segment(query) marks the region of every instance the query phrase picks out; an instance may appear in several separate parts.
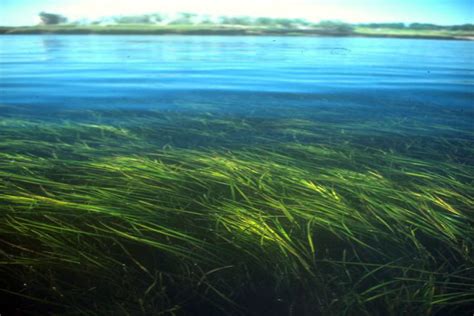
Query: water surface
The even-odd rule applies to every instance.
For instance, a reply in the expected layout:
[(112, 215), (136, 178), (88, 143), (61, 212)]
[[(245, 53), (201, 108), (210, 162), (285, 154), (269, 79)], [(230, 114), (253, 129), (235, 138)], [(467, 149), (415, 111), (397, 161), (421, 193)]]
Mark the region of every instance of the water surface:
[(381, 107), (387, 106), (436, 107), (448, 108), (459, 107), (472, 109), (474, 75), (473, 42), (459, 41), (353, 38), (279, 37), (160, 36), (85, 36), (36, 35), (32, 36), (0, 36), (0, 61), (1, 83), (0, 104), (98, 108), (109, 107), (160, 108), (178, 108), (186, 103), (225, 105), (234, 109), (259, 105), (269, 107), (283, 104), (290, 107), (294, 104), (309, 106), (356, 106)]

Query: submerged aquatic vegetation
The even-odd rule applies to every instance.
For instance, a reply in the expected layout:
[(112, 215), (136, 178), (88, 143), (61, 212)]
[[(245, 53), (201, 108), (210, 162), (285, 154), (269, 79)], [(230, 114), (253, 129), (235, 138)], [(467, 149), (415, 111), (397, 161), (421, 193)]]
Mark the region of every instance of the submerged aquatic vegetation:
[(334, 112), (308, 108), (303, 117), (285, 112), (272, 116), (186, 112), (122, 111), (61, 111), (52, 116), (33, 115), (18, 109), (4, 109), (0, 124), (0, 213), (1, 273), (0, 290), (15, 308), (27, 313), (156, 315), (209, 314), (293, 315), (370, 314), (375, 310), (385, 315), (453, 313), (467, 312), (474, 303), (474, 259), (473, 255), (474, 215), (473, 185), (474, 179), (473, 130), (460, 124), (454, 125), (448, 121), (458, 117), (444, 114), (445, 122), (425, 122), (414, 115), (409, 119), (389, 115), (381, 122), (375, 114), (372, 120), (334, 120)]

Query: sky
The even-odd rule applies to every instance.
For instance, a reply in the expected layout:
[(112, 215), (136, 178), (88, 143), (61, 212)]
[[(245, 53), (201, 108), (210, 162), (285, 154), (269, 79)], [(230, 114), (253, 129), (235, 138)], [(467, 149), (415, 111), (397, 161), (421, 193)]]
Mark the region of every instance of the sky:
[(84, 18), (92, 19), (105, 16), (149, 13), (156, 12), (166, 13), (187, 12), (202, 14), (236, 16), (242, 15), (276, 17), (303, 18), (311, 21), (330, 20), (339, 20), (352, 23), (377, 22), (402, 22), (409, 23), (413, 22), (432, 23), (444, 25), (474, 23), (474, 0), (198, 0), (61, 0), (0, 0), (0, 25), (33, 25), (38, 23), (38, 12), (43, 11), (62, 14), (73, 20)]

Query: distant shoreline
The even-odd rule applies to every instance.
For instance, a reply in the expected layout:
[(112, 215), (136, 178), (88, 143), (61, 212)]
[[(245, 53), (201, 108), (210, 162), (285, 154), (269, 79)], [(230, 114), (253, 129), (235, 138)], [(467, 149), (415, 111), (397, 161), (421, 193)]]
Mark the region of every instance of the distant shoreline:
[(356, 28), (352, 33), (343, 33), (333, 32), (321, 29), (291, 29), (279, 28), (245, 27), (178, 25), (168, 26), (143, 26), (139, 25), (89, 26), (57, 25), (53, 26), (6, 27), (0, 27), (0, 35), (35, 35), (50, 34), (73, 35), (184, 35), (200, 35), (204, 36), (211, 35), (238, 36), (304, 36), (327, 37), (359, 37), (382, 38), (428, 39), (439, 40), (455, 40), (474, 41), (474, 33), (470, 32), (421, 31), (411, 32), (404, 32), (387, 29), (370, 30), (363, 28)]

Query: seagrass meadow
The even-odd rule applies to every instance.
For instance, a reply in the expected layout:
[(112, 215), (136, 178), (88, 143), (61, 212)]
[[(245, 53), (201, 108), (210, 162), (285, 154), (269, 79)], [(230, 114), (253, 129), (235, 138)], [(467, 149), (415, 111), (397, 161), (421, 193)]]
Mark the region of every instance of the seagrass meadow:
[(379, 110), (356, 108), (315, 107), (295, 110), (255, 108), (252, 113), (211, 108), (197, 111), (191, 106), (177, 110), (98, 109), (50, 108), (46, 110), (24, 106), (1, 106), (0, 111), (0, 288), (4, 312), (19, 315), (432, 315), (469, 315), (474, 305), (474, 153), (473, 111), (468, 109), (426, 107), (422, 111), (406, 107), (401, 111), (387, 106)]

